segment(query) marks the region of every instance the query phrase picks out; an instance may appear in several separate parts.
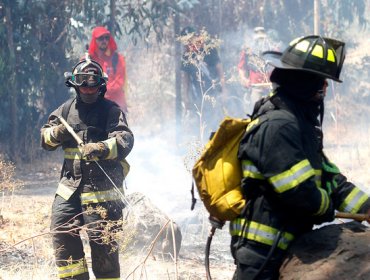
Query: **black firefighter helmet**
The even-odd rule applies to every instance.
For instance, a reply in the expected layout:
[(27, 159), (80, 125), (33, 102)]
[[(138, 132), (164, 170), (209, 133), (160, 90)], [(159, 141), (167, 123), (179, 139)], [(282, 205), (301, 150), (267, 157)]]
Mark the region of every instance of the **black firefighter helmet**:
[(106, 84), (108, 80), (107, 76), (104, 72), (100, 64), (87, 56), (77, 63), (73, 68), (72, 72), (64, 72), (65, 79), (65, 83), (67, 87), (74, 87), (78, 93), (78, 87), (99, 87), (99, 94), (103, 96), (106, 91)]
[(301, 37), (292, 40), (284, 52), (267, 51), (262, 54), (266, 62), (277, 68), (304, 71), (317, 74), (320, 76), (334, 80), (338, 82), (342, 82), (339, 78), (342, 67), (345, 57), (345, 43), (334, 39), (313, 35)]

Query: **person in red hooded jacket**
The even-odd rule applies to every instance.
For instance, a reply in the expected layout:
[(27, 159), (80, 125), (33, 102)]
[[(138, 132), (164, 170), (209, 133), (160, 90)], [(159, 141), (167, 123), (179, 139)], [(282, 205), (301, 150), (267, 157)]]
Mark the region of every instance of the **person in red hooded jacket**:
[(102, 26), (98, 26), (93, 29), (92, 36), (88, 51), (91, 58), (96, 61), (102, 66), (104, 71), (108, 76), (107, 91), (105, 95), (105, 98), (117, 103), (126, 114), (128, 112), (126, 98), (127, 91), (126, 70), (125, 57), (117, 52), (117, 45), (109, 30)]

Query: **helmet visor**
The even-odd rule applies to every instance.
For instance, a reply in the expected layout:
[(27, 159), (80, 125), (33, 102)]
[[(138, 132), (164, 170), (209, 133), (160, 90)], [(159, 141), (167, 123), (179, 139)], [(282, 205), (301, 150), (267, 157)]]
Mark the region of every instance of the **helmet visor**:
[(74, 81), (77, 86), (86, 87), (95, 87), (99, 85), (100, 85), (100, 79), (101, 79), (99, 75), (93, 74), (83, 73), (79, 73), (74, 75)]

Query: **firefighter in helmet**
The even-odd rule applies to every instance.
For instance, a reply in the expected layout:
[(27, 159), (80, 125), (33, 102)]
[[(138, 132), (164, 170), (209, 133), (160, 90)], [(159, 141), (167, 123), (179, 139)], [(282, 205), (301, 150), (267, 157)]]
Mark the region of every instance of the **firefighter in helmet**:
[[(132, 149), (134, 140), (133, 135), (128, 126), (124, 113), (117, 104), (104, 98), (106, 87), (107, 77), (98, 63), (86, 57), (73, 68), (72, 73), (65, 73), (66, 85), (75, 89), (76, 97), (67, 101), (49, 115), (48, 121), (41, 129), (42, 147), (50, 152), (60, 147), (64, 150), (64, 159), (61, 175), (52, 208), (51, 227), (53, 244), (59, 279), (89, 279), (87, 264), (79, 231), (83, 225), (88, 235), (91, 249), (92, 269), (96, 279), (120, 279), (120, 270), (117, 245), (114, 235), (120, 230), (119, 222), (122, 218), (122, 210), (124, 205), (121, 199), (122, 195), (122, 187), (127, 165), (125, 159)], [(60, 120), (62, 116), (84, 143), (80, 146)]]
[(340, 75), (344, 59), (344, 42), (319, 36), (307, 36), (294, 39), (284, 52), (264, 52), (263, 57), (274, 67), (270, 79), (274, 86), (273, 94), (256, 103), (252, 121), (248, 126), (240, 144), (238, 156), (242, 163), (243, 174), (242, 189), (248, 203), (242, 215), (230, 223), (230, 232), (232, 236), (231, 249), (237, 265), (234, 279), (278, 279), (279, 271), (285, 252), (293, 240), (312, 229), (313, 225), (333, 221), (335, 209), (344, 212), (370, 214), (370, 200), (367, 194), (345, 178), (337, 167), (328, 159), (323, 150), (323, 140), (322, 125), (324, 99), (328, 85), (327, 78), (341, 83)]

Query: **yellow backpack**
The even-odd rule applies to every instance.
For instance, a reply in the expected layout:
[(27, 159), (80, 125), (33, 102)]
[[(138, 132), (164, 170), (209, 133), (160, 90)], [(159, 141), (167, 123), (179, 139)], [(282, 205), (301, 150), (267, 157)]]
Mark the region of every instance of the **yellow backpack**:
[[(211, 139), (206, 145), (204, 150), (192, 169), (192, 175), (200, 197), (211, 216), (215, 217), (222, 221), (229, 221), (234, 219), (240, 214), (244, 207), (246, 202), (243, 196), (241, 185), (242, 173), (241, 164), (237, 157), (238, 150), (240, 141), (246, 130), (247, 125), (252, 121), (249, 119), (238, 119), (226, 117), (221, 123), (220, 126)], [(194, 206), (195, 200), (193, 197), (193, 202), (192, 209)]]

